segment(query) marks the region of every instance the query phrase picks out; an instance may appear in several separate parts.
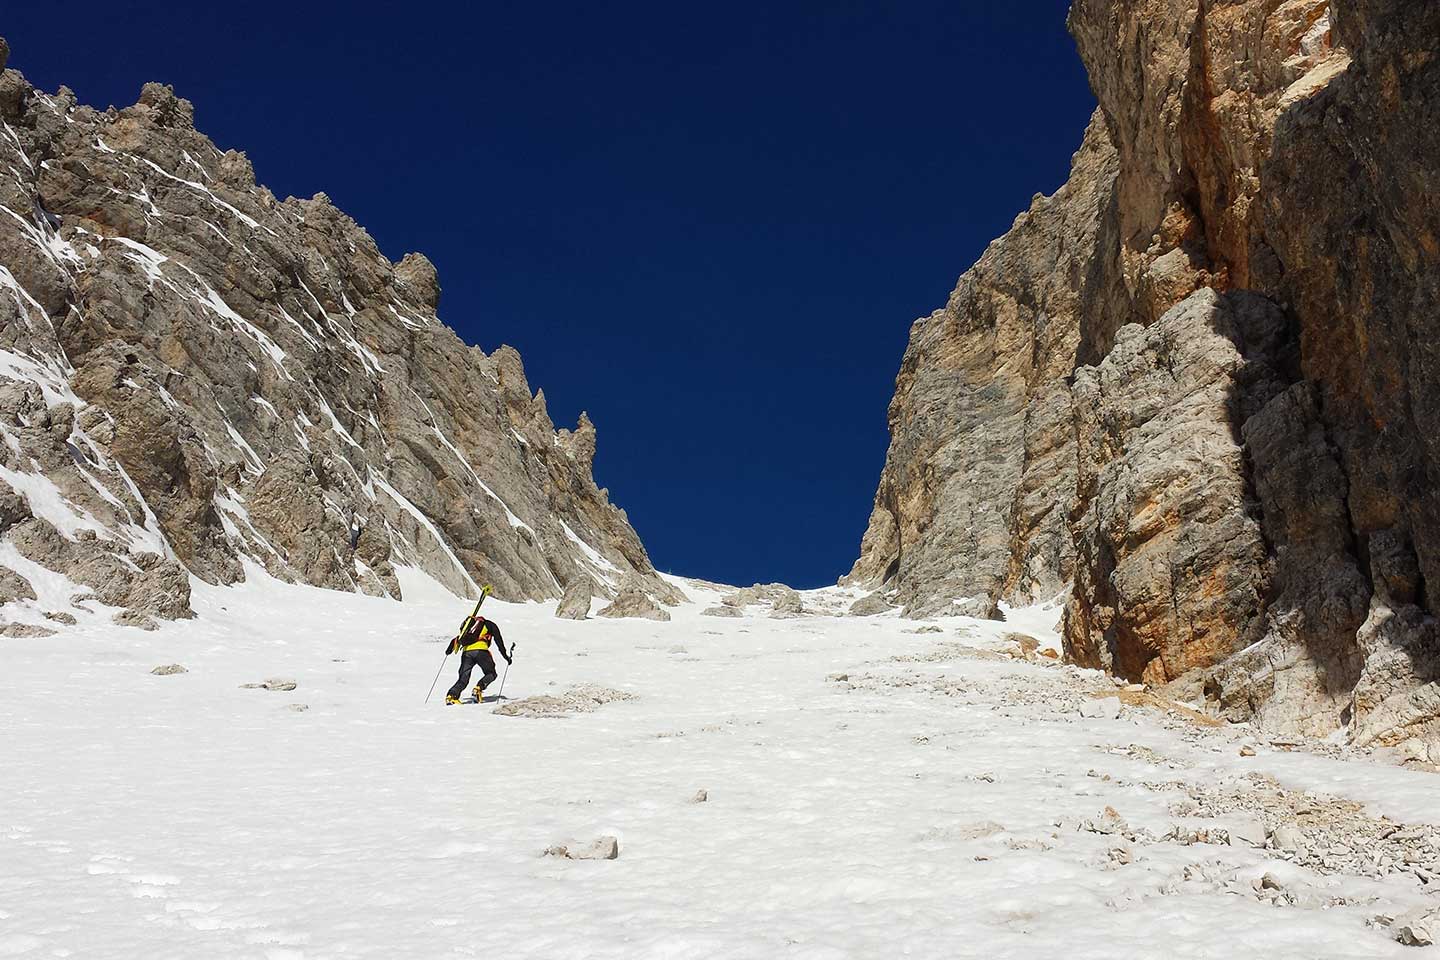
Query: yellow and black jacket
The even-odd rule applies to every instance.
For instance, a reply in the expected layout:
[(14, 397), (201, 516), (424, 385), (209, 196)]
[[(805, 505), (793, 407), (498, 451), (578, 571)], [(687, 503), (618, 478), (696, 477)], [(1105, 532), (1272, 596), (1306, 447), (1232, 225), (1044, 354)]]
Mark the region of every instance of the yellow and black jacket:
[(509, 659), (509, 655), (498, 627), (494, 622), (489, 621), (482, 617), (476, 616), (469, 621), (447, 649), (447, 653), (479, 651), (488, 651), (492, 644), (496, 646), (504, 658)]

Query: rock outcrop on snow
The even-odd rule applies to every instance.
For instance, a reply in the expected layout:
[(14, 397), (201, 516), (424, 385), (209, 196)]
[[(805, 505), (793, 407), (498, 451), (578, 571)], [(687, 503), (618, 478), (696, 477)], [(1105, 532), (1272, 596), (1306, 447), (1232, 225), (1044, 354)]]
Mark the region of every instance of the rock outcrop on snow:
[(556, 610), (556, 616), (561, 619), (582, 620), (587, 618), (593, 597), (598, 595), (598, 586), (589, 576), (579, 576), (572, 580), (567, 586)]
[(572, 687), (557, 695), (538, 695), (507, 702), (495, 708), (492, 712), (498, 715), (531, 718), (559, 718), (576, 714), (593, 712), (608, 703), (636, 699), (634, 694), (593, 684), (581, 684)]
[(672, 618), (669, 613), (661, 608), (644, 592), (638, 586), (628, 585), (622, 589), (611, 603), (598, 611), (597, 616), (605, 618), (640, 618), (661, 621), (668, 621)]
[(575, 430), (555, 430), (542, 393), (532, 393), (517, 352), (503, 346), (488, 354), (467, 345), (437, 319), (441, 285), (431, 262), (415, 252), (391, 263), (367, 233), (324, 196), (280, 200), (259, 184), (244, 153), (219, 149), (195, 128), (195, 108), (164, 85), (146, 84), (134, 106), (102, 111), (78, 104), (71, 90), (43, 94), (11, 68), (0, 73), (0, 443), (0, 599), (33, 601), (26, 563), (59, 572), (141, 625), (189, 614), (189, 574), (218, 585), (239, 581), (249, 563), (287, 581), (399, 597), (401, 567), (418, 568), (458, 594), (474, 596), (483, 582), (508, 601), (559, 597), (565, 585), (589, 577), (608, 596), (630, 581), (664, 599), (675, 589), (659, 579), (626, 516), (591, 479), (596, 428), (583, 414)]
[(1396, 0), (1177, 0), (1075, 0), (1069, 20), (1099, 104), (1064, 187), (1039, 198), (961, 279), (945, 308), (914, 324), (890, 409), (891, 446), (851, 584), (888, 591), (913, 617), (941, 614), (956, 596), (1025, 602), (1052, 598), (1071, 586), (1063, 630), (1072, 660), (1208, 702), (1219, 715), (1317, 735), (1345, 728), (1357, 742), (1400, 746), (1419, 761), (1440, 759), (1440, 634), (1433, 583), (1440, 582), (1440, 203), (1440, 6)]
[(887, 612), (896, 609), (896, 604), (886, 597), (882, 591), (875, 591), (855, 601), (849, 606), (847, 613), (852, 616), (871, 616)]
[(545, 849), (542, 856), (576, 860), (616, 860), (619, 855), (619, 847), (617, 838), (606, 835), (585, 844), (577, 843), (551, 845)]
[(777, 583), (762, 584), (756, 583), (751, 586), (740, 588), (722, 597), (720, 607), (702, 612), (708, 615), (726, 617), (744, 615), (745, 609), (752, 606), (768, 608), (770, 618), (785, 619), (803, 616), (809, 613), (799, 592), (785, 584)]

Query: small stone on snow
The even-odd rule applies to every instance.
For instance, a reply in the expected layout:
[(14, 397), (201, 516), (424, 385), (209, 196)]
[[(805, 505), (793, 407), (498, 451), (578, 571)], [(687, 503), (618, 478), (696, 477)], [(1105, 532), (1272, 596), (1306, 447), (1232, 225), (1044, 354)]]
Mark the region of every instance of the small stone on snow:
[(1420, 908), (1403, 915), (1392, 923), (1391, 928), (1394, 939), (1403, 944), (1418, 946), (1425, 946), (1433, 944), (1440, 933), (1440, 910), (1427, 910)]
[(1305, 836), (1302, 830), (1292, 824), (1286, 824), (1276, 828), (1272, 836), (1273, 844), (1276, 849), (1291, 851), (1298, 850), (1305, 843)]
[(240, 689), (263, 689), (271, 691), (290, 691), (296, 689), (298, 685), (296, 681), (282, 678), (271, 678), (257, 683), (248, 683), (240, 685)]
[(1081, 703), (1079, 710), (1080, 716), (1088, 718), (1112, 719), (1120, 717), (1122, 703), (1119, 698), (1112, 696), (1098, 699), (1092, 699)]
[(543, 856), (577, 860), (614, 860), (618, 858), (618, 839), (612, 836), (603, 836), (582, 847), (571, 848), (568, 844), (553, 845), (544, 851)]
[(1259, 848), (1264, 847), (1267, 837), (1266, 830), (1262, 822), (1256, 819), (1248, 818), (1232, 822), (1228, 829), (1231, 846), (1246, 845)]

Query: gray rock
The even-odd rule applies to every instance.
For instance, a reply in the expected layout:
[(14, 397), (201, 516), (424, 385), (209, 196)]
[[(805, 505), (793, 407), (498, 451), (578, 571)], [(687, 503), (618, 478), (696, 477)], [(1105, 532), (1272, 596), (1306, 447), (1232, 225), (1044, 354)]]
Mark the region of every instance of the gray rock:
[[(583, 414), (575, 431), (557, 430), (515, 351), (503, 346), (488, 356), (466, 344), (436, 318), (441, 288), (434, 266), (420, 253), (390, 263), (367, 232), (325, 198), (275, 200), (240, 151), (220, 151), (194, 127), (194, 106), (163, 84), (146, 84), (136, 105), (106, 112), (76, 106), (72, 93), (38, 97), (18, 72), (0, 74), (0, 115), (17, 135), (0, 139), (0, 170), (15, 170), (2, 201), (26, 216), (43, 209), (54, 235), (41, 245), (19, 220), (0, 217), (0, 258), (25, 294), (0, 303), (4, 347), (47, 372), (23, 380), (16, 366), (0, 376), (0, 424), (16, 449), (9, 469), (39, 472), (96, 524), (74, 541), (35, 523), (25, 497), (0, 483), (0, 531), (28, 558), (92, 588), (104, 603), (134, 611), (133, 624), (191, 616), (189, 576), (224, 585), (241, 579), (245, 557), (284, 581), (398, 597), (397, 563), (413, 564), (462, 596), (489, 582), (500, 600), (544, 600), (581, 577), (622, 577), (667, 604), (681, 593), (656, 573), (629, 521), (592, 479), (595, 427)], [(137, 554), (126, 532), (149, 524), (164, 538), (165, 556)], [(66, 383), (81, 402), (50, 404), (39, 383)], [(364, 518), (353, 554), (349, 534), (352, 517)]]
[(147, 631), (157, 630), (159, 626), (155, 619), (135, 609), (125, 609), (112, 616), (111, 621), (115, 624), (132, 627)]
[(154, 667), (150, 672), (152, 675), (161, 676), (167, 676), (186, 673), (188, 672), (187, 668), (179, 664), (169, 664)]
[(994, 601), (988, 598), (970, 598), (960, 602), (952, 602), (948, 615), (964, 616), (979, 619), (1002, 621), (1005, 619), (998, 606)]
[(40, 638), (53, 636), (58, 632), (42, 626), (22, 623), (5, 623), (0, 625), (0, 636), (15, 638)]
[(742, 616), (741, 610), (736, 607), (721, 605), (707, 608), (701, 611), (701, 615), (715, 617), (734, 618)]
[(560, 844), (549, 847), (544, 851), (544, 856), (576, 860), (616, 860), (619, 854), (618, 840), (612, 836), (603, 836), (587, 844), (581, 845)]
[(1405, 945), (1422, 946), (1432, 945), (1440, 935), (1440, 910), (1432, 908), (1417, 908), (1395, 919), (1391, 926), (1392, 937)]
[(1241, 818), (1227, 821), (1227, 829), (1231, 845), (1244, 845), (1257, 848), (1263, 848), (1267, 840), (1267, 834), (1264, 824), (1256, 818)]
[(848, 610), (850, 616), (870, 616), (886, 612), (895, 608), (895, 604), (891, 603), (881, 592), (876, 591), (852, 603)]
[(22, 600), (35, 600), (37, 597), (30, 582), (18, 573), (6, 567), (0, 567), (0, 604)]
[(738, 608), (759, 604), (769, 604), (774, 612), (782, 617), (803, 612), (800, 596), (793, 588), (781, 583), (762, 584), (758, 583), (739, 590), (722, 598), (721, 605)]
[(44, 613), (46, 619), (66, 625), (76, 625), (79, 621), (72, 615), (62, 611), (48, 611)]
[(1294, 824), (1283, 824), (1274, 830), (1271, 838), (1274, 848), (1283, 851), (1296, 851), (1305, 846), (1306, 840), (1304, 832)]
[(261, 689), (284, 692), (296, 689), (298, 685), (296, 681), (282, 678), (272, 678), (259, 682), (246, 683), (241, 685), (241, 689)]
[(690, 802), (695, 804), (707, 802), (708, 800), (708, 790), (702, 789), (696, 792), (691, 798)]
[(630, 586), (621, 590), (613, 602), (599, 611), (596, 616), (607, 618), (640, 618), (659, 621), (667, 621), (671, 619), (670, 614), (656, 605), (654, 601), (637, 587)]
[(789, 619), (806, 615), (806, 611), (799, 593), (786, 587), (772, 602), (771, 617), (777, 619)]
[(1113, 719), (1117, 718), (1121, 715), (1122, 704), (1120, 698), (1112, 697), (1083, 700), (1078, 708), (1080, 716), (1088, 718)]
[(564, 595), (556, 609), (556, 617), (571, 620), (582, 620), (587, 618), (596, 587), (592, 579), (587, 576), (574, 578), (567, 586)]

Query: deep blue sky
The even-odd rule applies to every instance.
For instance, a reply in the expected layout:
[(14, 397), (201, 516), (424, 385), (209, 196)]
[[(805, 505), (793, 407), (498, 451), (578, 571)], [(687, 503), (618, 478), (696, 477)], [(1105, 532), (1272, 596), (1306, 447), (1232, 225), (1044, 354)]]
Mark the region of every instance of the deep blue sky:
[(260, 180), (281, 197), (324, 191), (369, 230), (392, 259), (420, 249), (440, 268), (443, 318), (471, 343), (515, 346), (561, 427), (588, 409), (599, 430), (596, 478), (626, 510), (660, 569), (737, 583), (780, 580), (804, 587), (833, 582), (855, 559), (887, 447), (886, 411), (911, 321), (942, 305), (955, 280), (1038, 192), (1059, 187), (1094, 103), (1064, 24), (1067, 0), (844, 2), (394, 4), (286, 2), (141, 4), (107, 2), (10, 4), (0, 28), (12, 46), (11, 64), (46, 90), (67, 83), (84, 103), (130, 105), (144, 80), (166, 81), (196, 104), (197, 125), (220, 145), (247, 150)]

